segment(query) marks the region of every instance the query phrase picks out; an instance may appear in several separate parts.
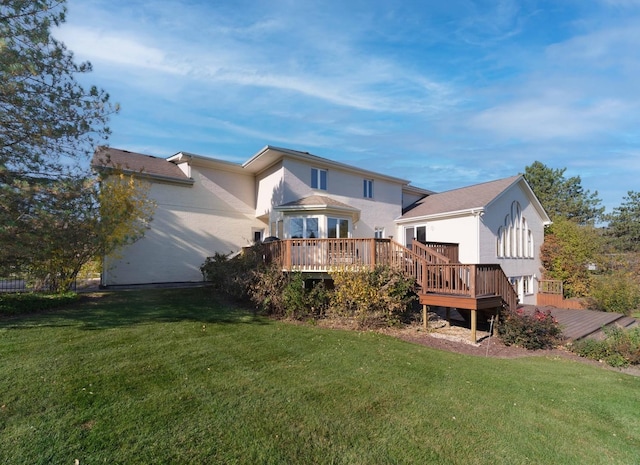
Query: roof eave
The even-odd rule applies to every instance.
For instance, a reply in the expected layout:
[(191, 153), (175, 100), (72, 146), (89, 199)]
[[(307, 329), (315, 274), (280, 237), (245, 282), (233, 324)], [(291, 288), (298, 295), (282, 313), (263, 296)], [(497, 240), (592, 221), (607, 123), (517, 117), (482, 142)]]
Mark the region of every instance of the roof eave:
[(409, 223), (417, 221), (445, 219), (458, 217), (469, 216), (475, 216), (484, 214), (485, 210), (485, 207), (474, 207), (472, 208), (455, 211), (444, 212), (426, 215), (422, 215), (404, 218), (402, 216), (394, 221), (398, 224), (402, 224)]
[(288, 157), (318, 164), (326, 166), (366, 175), (371, 177), (385, 180), (400, 184), (404, 187), (410, 184), (409, 180), (398, 178), (381, 173), (359, 168), (355, 166), (339, 162), (308, 153), (284, 148), (267, 145), (248, 160), (241, 166), (253, 173), (257, 173), (262, 171), (273, 165), (277, 160), (272, 160), (264, 165), (257, 168), (252, 168), (251, 164), (254, 164), (262, 157), (270, 151), (280, 154), (281, 158)]
[(93, 170), (110, 173), (118, 171), (128, 175), (133, 175), (134, 177), (168, 183), (187, 185), (191, 186), (195, 181), (191, 178), (184, 178), (184, 179), (156, 174), (152, 174), (141, 171), (137, 171), (124, 168), (115, 168), (102, 165), (93, 165)]
[(314, 205), (286, 205), (273, 207), (274, 211), (285, 212), (319, 212), (317, 211), (342, 213), (351, 216), (354, 222), (358, 221), (360, 217), (360, 211), (354, 208), (346, 206), (338, 206), (323, 204), (316, 204)]

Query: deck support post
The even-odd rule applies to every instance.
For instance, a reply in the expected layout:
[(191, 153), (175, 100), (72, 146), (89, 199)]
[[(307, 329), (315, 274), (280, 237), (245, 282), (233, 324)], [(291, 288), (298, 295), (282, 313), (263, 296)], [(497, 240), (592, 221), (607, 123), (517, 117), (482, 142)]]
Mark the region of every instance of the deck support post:
[(476, 333), (477, 325), (477, 310), (473, 309), (471, 311), (471, 341), (474, 343), (478, 342), (477, 341)]
[(428, 306), (425, 304), (422, 305), (423, 321), (423, 327), (426, 332), (428, 329), (428, 310), (427, 312)]

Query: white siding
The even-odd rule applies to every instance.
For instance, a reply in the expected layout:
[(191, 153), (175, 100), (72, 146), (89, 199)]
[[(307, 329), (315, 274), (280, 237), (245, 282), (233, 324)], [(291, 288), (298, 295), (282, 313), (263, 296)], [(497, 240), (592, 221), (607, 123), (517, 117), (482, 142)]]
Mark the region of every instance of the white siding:
[[(354, 172), (305, 163), (295, 160), (284, 159), (284, 171), (285, 188), (283, 194), (283, 202), (290, 202), (312, 195), (324, 195), (355, 208), (360, 211), (360, 219), (353, 227), (352, 233), (354, 238), (374, 237), (375, 228), (384, 228), (387, 234), (393, 235), (395, 228), (394, 220), (401, 215), (402, 189), (402, 184)], [(310, 185), (311, 175), (311, 168), (327, 169), (327, 190), (312, 189)], [(364, 198), (363, 187), (363, 179), (373, 179), (373, 198)]]
[[(424, 221), (418, 221), (414, 223), (402, 225), (402, 231), (407, 227), (426, 226), (426, 240), (430, 242), (442, 242), (455, 243), (459, 244), (459, 262), (466, 264), (477, 264), (479, 255), (478, 244), (478, 216), (469, 215), (452, 218), (440, 219)], [(404, 241), (404, 232), (402, 232), (402, 237)]]
[(199, 268), (207, 256), (212, 256), (215, 252), (226, 253), (234, 252), (252, 242), (252, 227), (266, 228), (265, 224), (255, 219), (255, 184), (253, 176), (208, 168), (192, 166), (191, 173), (195, 183), (192, 187), (163, 183), (153, 183), (149, 195), (157, 201), (156, 213), (144, 238), (119, 252), (116, 257), (108, 258), (104, 285), (202, 281), (202, 277)]
[(405, 191), (402, 195), (402, 207), (403, 209), (408, 207), (412, 205), (419, 200), (420, 200), (425, 197), (424, 196), (423, 194), (418, 194), (410, 193)]
[[(544, 239), (544, 226), (538, 212), (518, 184), (514, 185), (494, 202), (487, 210), (482, 218), (480, 229), (481, 253), (480, 260), (484, 263), (499, 263), (508, 277), (534, 276), (531, 294), (523, 296), (523, 304), (535, 304), (535, 295), (537, 291), (537, 279), (541, 277), (540, 247)], [(533, 236), (533, 242), (534, 258), (504, 258), (498, 257), (497, 248), (497, 239), (498, 229), (504, 225), (505, 217), (511, 214), (511, 206), (515, 200), (521, 205), (522, 216), (526, 219)]]
[(279, 163), (259, 174), (256, 179), (257, 199), (256, 216), (270, 214), (273, 207), (285, 203), (285, 190), (286, 186), (284, 182), (284, 170), (281, 163)]

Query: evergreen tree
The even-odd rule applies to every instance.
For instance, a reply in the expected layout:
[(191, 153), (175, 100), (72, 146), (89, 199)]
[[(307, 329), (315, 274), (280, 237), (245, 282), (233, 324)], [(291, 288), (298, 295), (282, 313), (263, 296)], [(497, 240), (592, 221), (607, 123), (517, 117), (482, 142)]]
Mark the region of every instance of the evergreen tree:
[[(104, 143), (109, 136), (108, 117), (119, 108), (109, 102), (109, 94), (95, 87), (85, 89), (77, 81), (75, 76), (92, 71), (90, 63), (76, 63), (72, 53), (51, 35), (51, 29), (65, 22), (65, 1), (49, 0), (3, 0), (0, 6), (0, 276), (15, 271), (28, 271), (48, 280), (53, 290), (63, 290), (76, 275), (81, 265), (99, 253), (107, 253), (115, 247), (140, 236), (143, 232), (138, 223), (150, 219), (150, 209), (144, 193), (134, 182), (120, 184), (118, 194), (107, 199), (112, 207), (100, 205), (102, 195), (98, 181), (92, 174), (86, 161), (100, 143)], [(123, 235), (122, 228), (129, 230)]]
[(623, 252), (640, 252), (640, 192), (636, 191), (628, 191), (628, 195), (623, 198), (622, 204), (618, 207), (614, 208), (613, 213), (606, 216), (609, 223), (607, 235), (611, 240), (611, 244), (616, 251)]
[(582, 225), (593, 224), (600, 219), (604, 211), (597, 192), (592, 193), (582, 187), (580, 176), (566, 178), (564, 174), (567, 168), (557, 169), (550, 168), (536, 160), (532, 165), (526, 167), (524, 175), (528, 183), (553, 221), (559, 217), (565, 218)]

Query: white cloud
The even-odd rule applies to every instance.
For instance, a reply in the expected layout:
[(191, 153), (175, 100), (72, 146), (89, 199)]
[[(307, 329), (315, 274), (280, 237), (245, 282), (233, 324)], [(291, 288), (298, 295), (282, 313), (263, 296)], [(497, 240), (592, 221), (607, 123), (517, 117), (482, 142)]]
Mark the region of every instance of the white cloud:
[[(198, 80), (202, 86), (228, 85), (267, 88), (320, 100), (330, 104), (362, 110), (399, 113), (436, 112), (443, 106), (451, 106), (453, 93), (447, 85), (406, 70), (396, 63), (368, 56), (354, 60), (352, 56), (326, 56), (311, 66), (290, 66), (286, 59), (272, 59), (266, 50), (232, 42), (214, 46), (199, 44), (189, 45), (185, 39), (175, 38), (169, 41), (161, 37), (134, 36), (131, 32), (116, 29), (102, 30), (88, 26), (66, 25), (55, 34), (80, 57), (91, 61), (97, 65), (104, 64), (112, 76), (118, 74), (123, 80), (135, 85), (135, 80), (129, 79), (129, 75), (144, 73), (149, 81), (159, 81), (157, 73)], [(187, 83), (168, 82), (168, 94), (176, 87), (185, 87)], [(270, 21), (259, 29), (272, 27)]]
[(591, 137), (596, 133), (603, 133), (608, 131), (619, 114), (624, 113), (625, 105), (622, 101), (606, 100), (587, 105), (582, 105), (578, 102), (569, 102), (565, 104), (555, 103), (550, 99), (516, 101), (491, 108), (481, 112), (471, 120), (479, 130), (488, 130), (495, 134), (507, 139), (532, 140), (563, 138), (576, 139), (580, 138)]
[(169, 63), (165, 52), (158, 48), (145, 45), (135, 38), (126, 33), (112, 34), (86, 27), (67, 25), (55, 32), (56, 37), (66, 43), (77, 56), (98, 62), (105, 62), (123, 67), (143, 68), (147, 70), (173, 74), (184, 74), (184, 71), (174, 64)]

